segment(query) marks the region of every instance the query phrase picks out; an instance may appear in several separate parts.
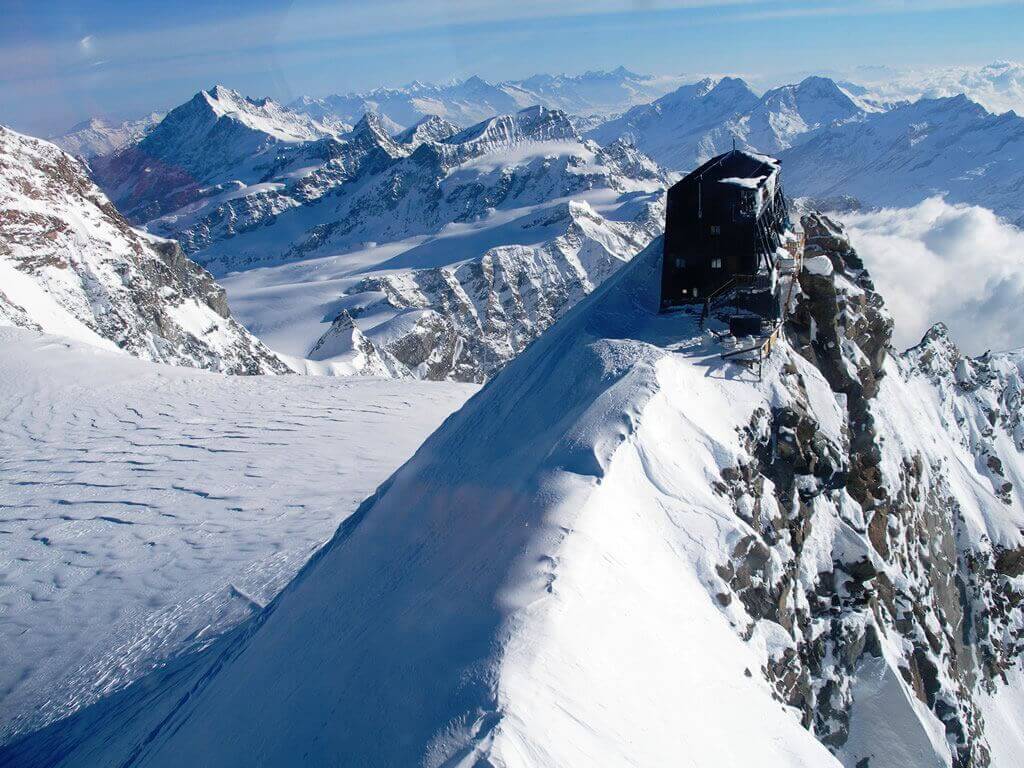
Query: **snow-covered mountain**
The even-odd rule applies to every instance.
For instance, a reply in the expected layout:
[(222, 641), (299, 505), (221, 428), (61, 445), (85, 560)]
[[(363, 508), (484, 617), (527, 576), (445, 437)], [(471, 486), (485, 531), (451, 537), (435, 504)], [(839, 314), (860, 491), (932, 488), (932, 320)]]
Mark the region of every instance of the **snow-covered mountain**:
[(224, 292), (207, 272), (188, 259), (175, 242), (152, 237), (133, 229), (89, 179), (84, 165), (51, 143), (21, 135), (0, 125), (0, 322), (69, 336), (112, 349), (120, 348), (141, 358), (234, 373), (283, 373), (289, 370), (281, 360), (231, 318)]
[(724, 344), (687, 313), (657, 314), (660, 239), (574, 308), (455, 414), (353, 514), (285, 590), (240, 630), (0, 752), (0, 764), (236, 765), (303, 761), (316, 764), (545, 767), (693, 764), (723, 766), (1004, 766), (1019, 759), (1024, 617), (1024, 449), (1020, 420), (1024, 359), (1019, 352), (966, 360), (937, 328), (904, 357), (888, 348), (892, 323), (850, 243), (830, 220), (814, 214), (803, 219), (809, 245), (794, 311), (760, 378), (720, 357)]
[(880, 114), (820, 130), (798, 146), (781, 153), (788, 193), (818, 199), (847, 195), (869, 206), (909, 206), (935, 195), (944, 195), (949, 202), (981, 205), (1014, 222), (1024, 225), (1024, 119), (1011, 112), (996, 116), (962, 95), (938, 99), (923, 99)]
[(75, 125), (65, 133), (51, 137), (49, 140), (69, 153), (86, 160), (118, 151), (143, 139), (162, 120), (163, 114), (154, 112), (142, 118), (113, 123), (101, 118), (93, 118)]
[[(189, 255), (224, 279), (233, 307), (248, 327), (281, 352), (318, 361), (315, 369), (480, 381), (494, 372), (566, 310), (644, 246), (658, 231), (665, 176), (652, 161), (622, 142), (603, 147), (580, 138), (567, 114), (539, 106), (489, 118), (464, 130), (434, 115), (391, 137), (381, 116), (368, 112), (348, 134), (269, 145), (258, 159), (258, 172), (247, 172), (253, 161), (246, 155), (238, 171), (227, 161), (215, 172), (222, 181), (214, 188), (193, 187), (183, 206), (145, 222), (150, 232), (178, 240)], [(209, 144), (199, 132), (200, 147), (187, 143), (177, 152), (164, 153), (167, 166), (182, 167), (197, 153), (207, 158)], [(132, 164), (122, 188), (147, 192), (151, 185), (143, 165)], [(166, 188), (161, 207), (179, 203), (180, 190)], [(219, 158), (244, 156), (242, 150), (221, 148)], [(179, 110), (173, 111), (159, 127), (163, 131)], [(144, 152), (158, 131), (136, 148)]]
[(586, 136), (604, 144), (617, 139), (628, 140), (664, 167), (672, 170), (687, 171), (736, 144), (742, 148), (767, 153), (774, 153), (793, 145), (818, 128), (855, 119), (878, 109), (858, 99), (827, 78), (809, 77), (798, 84), (783, 86), (769, 91), (759, 98), (742, 79), (728, 77), (719, 79), (707, 79), (682, 87), (650, 104), (636, 107), (622, 115), (589, 131)]
[(520, 80), (512, 80), (491, 84), (477, 76), (446, 84), (427, 84), (415, 82), (401, 88), (378, 88), (368, 92), (326, 96), (321, 98), (302, 97), (289, 104), (290, 108), (318, 120), (332, 119), (355, 124), (368, 112), (376, 113), (399, 126), (407, 127), (430, 115), (442, 117), (461, 126), (468, 126), (490, 117), (537, 105), (578, 115), (611, 115), (635, 105), (651, 101), (677, 85), (680, 78), (640, 75), (620, 67), (610, 72), (592, 71), (577, 75), (559, 75), (539, 74)]
[(120, 209), (131, 221), (143, 221), (211, 196), (229, 194), (241, 185), (255, 183), (273, 166), (280, 152), (294, 146), (332, 135), (331, 130), (305, 116), (290, 112), (269, 99), (255, 100), (219, 85), (207, 91), (200, 91), (188, 102), (174, 109), (140, 142), (112, 155), (95, 158), (91, 164), (94, 175)]

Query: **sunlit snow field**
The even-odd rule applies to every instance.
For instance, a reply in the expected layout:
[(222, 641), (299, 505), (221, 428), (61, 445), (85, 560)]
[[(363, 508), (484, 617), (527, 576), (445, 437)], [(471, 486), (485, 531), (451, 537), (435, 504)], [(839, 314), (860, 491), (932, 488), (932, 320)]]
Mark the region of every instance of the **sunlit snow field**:
[(295, 376), (233, 377), (143, 362), (122, 354), (32, 332), (1, 328), (0, 333), (0, 645), (0, 740), (94, 699), (99, 694), (138, 676), (163, 657), (211, 638), (272, 598), (325, 539), (477, 387), (461, 384)]

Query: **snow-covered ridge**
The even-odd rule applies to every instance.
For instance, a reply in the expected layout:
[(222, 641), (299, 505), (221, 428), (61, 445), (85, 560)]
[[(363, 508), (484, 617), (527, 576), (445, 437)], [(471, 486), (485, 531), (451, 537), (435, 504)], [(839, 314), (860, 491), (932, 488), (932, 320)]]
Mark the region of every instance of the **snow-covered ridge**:
[(1024, 183), (1024, 119), (1011, 112), (995, 116), (963, 95), (946, 98), (926, 99), (815, 132), (803, 143), (782, 153), (788, 192), (821, 200), (843, 194), (869, 206), (907, 207), (939, 194), (950, 202), (982, 205), (1013, 222), (1024, 224), (1024, 200), (1019, 193)]
[(610, 72), (594, 71), (576, 75), (539, 74), (520, 80), (511, 80), (492, 84), (476, 76), (445, 84), (412, 83), (402, 88), (379, 88), (366, 92), (317, 98), (304, 96), (289, 104), (289, 108), (318, 120), (333, 119), (355, 124), (367, 112), (379, 113), (398, 126), (409, 127), (427, 116), (434, 115), (465, 127), (495, 115), (513, 112), (525, 107), (537, 105), (581, 115), (610, 115), (656, 98), (679, 84), (680, 78), (641, 75), (620, 67)]
[(49, 140), (71, 154), (87, 160), (91, 158), (116, 152), (141, 140), (162, 120), (163, 114), (154, 112), (144, 117), (112, 124), (108, 121), (100, 118), (93, 118), (73, 126), (63, 134), (50, 137)]
[(798, 84), (783, 86), (769, 91), (759, 98), (742, 79), (727, 77), (719, 79), (707, 78), (697, 83), (686, 85), (648, 105), (635, 107), (621, 116), (591, 130), (587, 135), (602, 143), (625, 138), (669, 170), (685, 171), (728, 149), (733, 143), (742, 148), (772, 154), (798, 143), (809, 133), (822, 127), (855, 119), (878, 109), (852, 95), (827, 78), (809, 77)]
[[(1015, 355), (988, 363), (998, 375), (946, 371), (957, 355), (934, 333), (922, 350), (901, 360), (887, 348), (892, 324), (859, 259), (835, 223), (815, 214), (804, 219), (811, 257), (829, 259), (833, 269), (803, 273), (797, 305), (761, 379), (721, 358), (722, 344), (686, 313), (656, 314), (660, 239), (578, 304), (442, 426), (339, 530), (282, 595), (233, 636), (1, 754), (0, 760), (83, 764), (99, 753), (114, 763), (130, 757), (145, 764), (284, 762), (299, 752), (312, 761), (386, 765), (593, 766), (661, 765), (686, 761), (719, 766), (980, 766), (1013, 764), (1012, 742), (985, 723), (1001, 714), (1020, 659), (1024, 584), (1024, 508), (1019, 490), (996, 487), (963, 437), (984, 423), (1008, 481), (1024, 468), (1024, 446), (1014, 438), (1022, 380)], [(948, 408), (970, 418), (939, 421), (935, 411)]]
[(155, 238), (133, 229), (91, 181), (81, 163), (51, 144), (0, 128), (0, 324), (22, 326), (73, 337), (108, 348), (119, 348), (142, 358), (235, 373), (282, 373), (288, 370), (284, 363), (231, 318), (224, 293), (209, 274), (188, 259), (175, 242)]
[(943, 98), (963, 94), (996, 115), (1012, 110), (1024, 116), (1024, 64), (1013, 61), (997, 61), (983, 66), (958, 66), (906, 71), (896, 71), (885, 69), (877, 74), (869, 70), (853, 73), (852, 77), (860, 86), (865, 97), (882, 102), (916, 101), (921, 98)]

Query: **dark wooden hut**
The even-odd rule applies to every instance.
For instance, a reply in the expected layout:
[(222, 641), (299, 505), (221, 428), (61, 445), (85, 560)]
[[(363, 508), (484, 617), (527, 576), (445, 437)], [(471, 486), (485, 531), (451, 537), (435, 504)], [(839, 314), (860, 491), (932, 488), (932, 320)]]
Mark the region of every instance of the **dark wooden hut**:
[(660, 307), (666, 309), (683, 304), (705, 301), (708, 297), (733, 285), (752, 284), (769, 276), (774, 268), (776, 253), (789, 222), (779, 176), (780, 164), (773, 158), (738, 150), (733, 150), (709, 160), (668, 190)]

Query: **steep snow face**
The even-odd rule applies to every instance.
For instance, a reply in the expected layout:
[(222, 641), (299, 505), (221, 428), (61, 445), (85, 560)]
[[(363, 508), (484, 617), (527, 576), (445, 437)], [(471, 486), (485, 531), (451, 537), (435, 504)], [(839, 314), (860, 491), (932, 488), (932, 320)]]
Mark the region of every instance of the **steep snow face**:
[[(804, 220), (811, 254), (832, 261), (833, 269), (800, 274), (802, 288), (784, 336), (764, 366), (764, 380), (720, 357), (722, 343), (687, 313), (656, 315), (660, 239), (610, 279), (495, 377), (350, 518), (292, 584), (243, 631), (1, 754), (0, 760), (78, 765), (97, 758), (150, 765), (278, 763), (300, 754), (309, 762), (378, 765), (624, 766), (642, 764), (912, 766), (982, 765), (1014, 745), (1006, 723), (1016, 700), (993, 682), (1020, 658), (1024, 507), (1015, 487), (1007, 498), (978, 467), (963, 422), (938, 422), (934, 409), (950, 406), (980, 428), (977, 407), (1006, 409), (988, 422), (1003, 466), (1024, 467), (1020, 442), (1008, 439), (1019, 418), (1020, 369), (1009, 362), (994, 363), (995, 377), (947, 373), (948, 355), (889, 356), (890, 321), (856, 255), (833, 222), (814, 215)], [(929, 372), (977, 387), (937, 384)], [(982, 710), (1004, 716), (987, 731)]]
[(847, 194), (868, 206), (910, 206), (939, 193), (953, 203), (966, 202), (986, 207), (1014, 222), (1024, 223), (1024, 203), (1019, 192), (1024, 184), (1024, 119), (1012, 113), (995, 116), (962, 95), (950, 98), (925, 99), (868, 118), (824, 129), (800, 145), (781, 154), (789, 192), (818, 199)]
[(843, 123), (880, 110), (856, 98), (828, 78), (810, 76), (796, 85), (789, 85), (774, 89), (764, 94), (759, 105), (739, 122), (737, 129), (745, 145), (755, 148), (763, 152), (776, 153), (797, 143), (807, 134), (822, 127)]
[(620, 67), (611, 72), (595, 71), (573, 76), (540, 74), (523, 79), (491, 84), (475, 76), (464, 81), (438, 85), (415, 82), (399, 89), (380, 88), (369, 92), (327, 96), (322, 98), (301, 97), (288, 106), (292, 109), (318, 120), (337, 120), (354, 123), (370, 112), (380, 114), (399, 126), (410, 127), (427, 116), (437, 116), (462, 126), (468, 126), (490, 117), (534, 105), (585, 115), (611, 115), (658, 97), (679, 84), (679, 78), (641, 75)]
[(231, 318), (223, 291), (206, 272), (186, 258), (176, 243), (155, 238), (133, 230), (105, 196), (89, 180), (83, 165), (50, 143), (24, 136), (0, 127), (0, 322), (73, 337), (109, 348), (120, 348), (141, 358), (235, 373), (280, 373), (288, 370), (284, 363)]
[(589, 132), (587, 136), (603, 144), (619, 139), (629, 141), (664, 167), (674, 170), (688, 170), (724, 150), (734, 137), (728, 127), (759, 104), (758, 98), (745, 82), (736, 78), (708, 79), (686, 85), (648, 105), (639, 106)]
[(184, 650), (208, 643), (267, 604), (336, 528), (475, 388), (463, 385), (313, 377), (232, 377), (149, 363), (75, 342), (18, 329), (0, 328), (0, 514), (3, 519), (4, 581), (0, 609), (0, 743), (59, 718), (136, 679)]
[(86, 160), (118, 151), (136, 143), (149, 134), (164, 116), (160, 113), (152, 113), (144, 117), (113, 124), (101, 118), (93, 118), (74, 126), (64, 133), (48, 139), (71, 154)]
[(188, 102), (174, 109), (139, 143), (121, 152), (95, 159), (92, 164), (95, 177), (130, 220), (141, 222), (199, 199), (257, 181), (276, 159), (278, 153), (298, 143), (310, 141), (331, 134), (330, 130), (305, 116), (290, 112), (269, 99), (253, 100), (219, 84), (208, 91), (200, 91)]
[(810, 77), (796, 85), (788, 85), (769, 91), (759, 99), (741, 79), (727, 78), (717, 81), (709, 79), (683, 87), (651, 104), (634, 108), (622, 116), (592, 130), (586, 135), (602, 143), (622, 138), (630, 141), (666, 168), (685, 171), (730, 148), (734, 140), (740, 148), (761, 152), (774, 153), (793, 145), (818, 128), (853, 119), (878, 109), (857, 99), (827, 78)]

